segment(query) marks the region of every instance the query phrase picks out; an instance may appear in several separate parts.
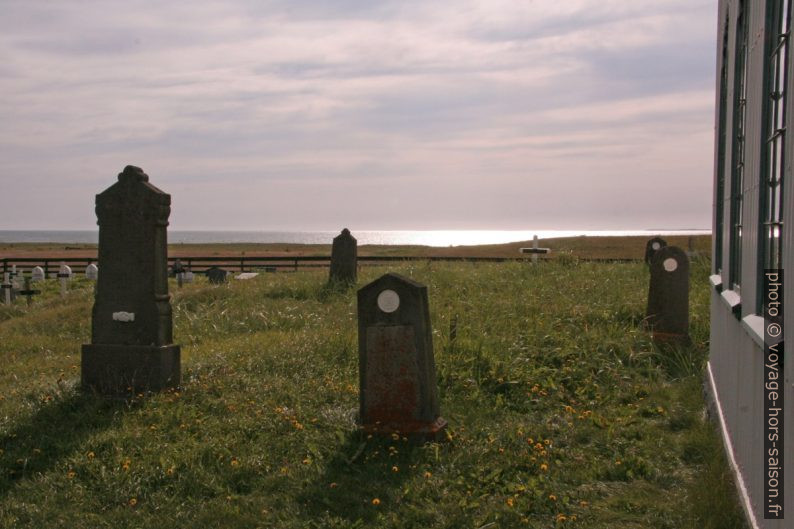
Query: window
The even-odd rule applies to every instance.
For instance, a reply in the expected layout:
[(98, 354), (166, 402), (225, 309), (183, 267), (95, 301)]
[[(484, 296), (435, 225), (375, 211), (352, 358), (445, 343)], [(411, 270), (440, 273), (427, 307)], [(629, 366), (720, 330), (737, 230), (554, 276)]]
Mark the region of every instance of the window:
[(742, 209), (744, 182), (745, 140), (746, 109), (747, 55), (748, 46), (745, 1), (740, 1), (736, 33), (736, 55), (734, 75), (734, 82), (733, 129), (734, 135), (733, 140), (730, 212), (730, 245), (729, 284), (731, 289), (739, 291), (741, 279), (742, 240)]
[(725, 165), (725, 154), (727, 134), (726, 123), (727, 105), (728, 69), (728, 43), (729, 19), (726, 15), (723, 31), (722, 54), (720, 77), (718, 120), (717, 159), (716, 166), (715, 201), (715, 223), (713, 235), (715, 240), (714, 273), (720, 274), (722, 270), (722, 257), (724, 233)]
[(781, 238), (783, 226), (782, 209), (782, 184), (785, 160), (784, 153), (785, 143), (786, 93), (788, 45), (789, 40), (791, 0), (772, 0), (767, 3), (768, 51), (767, 55), (768, 59), (765, 84), (768, 96), (765, 112), (765, 159), (762, 173), (761, 200), (761, 234), (760, 238), (761, 254), (759, 277), (765, 268), (782, 268), (782, 253)]

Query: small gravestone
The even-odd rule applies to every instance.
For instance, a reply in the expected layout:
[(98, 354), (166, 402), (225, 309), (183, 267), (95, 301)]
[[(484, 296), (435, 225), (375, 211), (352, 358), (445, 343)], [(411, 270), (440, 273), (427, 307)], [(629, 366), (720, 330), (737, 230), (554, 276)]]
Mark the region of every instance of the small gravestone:
[(227, 282), (227, 271), (217, 267), (211, 267), (205, 272), (207, 276), (210, 283), (215, 284), (221, 284)]
[(13, 289), (13, 285), (11, 281), (9, 272), (5, 272), (3, 275), (3, 281), (0, 285), (0, 290), (2, 293), (2, 299), (4, 304), (11, 304), (15, 296), (15, 293)]
[(650, 280), (646, 320), (651, 330), (654, 341), (661, 342), (688, 342), (689, 312), (689, 260), (685, 252), (678, 247), (666, 246), (658, 250), (654, 255), (650, 265)]
[(188, 268), (184, 271), (183, 276), (183, 281), (186, 283), (192, 283), (194, 280), (194, 273), (189, 269), (191, 268)]
[(90, 263), (86, 268), (85, 273), (85, 277), (90, 280), (96, 281), (98, 277), (98, 268), (96, 264)]
[(254, 278), (258, 276), (260, 274), (253, 272), (244, 272), (239, 274), (234, 278), (237, 280), (249, 280)]
[(43, 268), (39, 266), (37, 266), (32, 269), (31, 274), (31, 280), (35, 282), (36, 281), (41, 281), (45, 280), (45, 273)]
[(360, 420), (363, 430), (368, 433), (389, 434), (395, 433), (418, 440), (442, 440), (447, 423), (440, 415), (427, 294), (427, 287), (399, 275), (388, 273), (358, 291), (358, 302), (360, 393)]
[(155, 391), (180, 385), (180, 347), (172, 343), (172, 314), (168, 286), (167, 231), (171, 197), (148, 182), (148, 176), (139, 168), (128, 165), (118, 177), (119, 181), (95, 197), (99, 229), (99, 261), (103, 265), (97, 281), (93, 311), (91, 344), (82, 345), (82, 387), (108, 395), (127, 395), (131, 392)]
[(59, 278), (61, 290), (61, 297), (66, 296), (68, 288), (68, 283), (72, 277), (72, 272), (71, 267), (62, 262), (59, 268), (57, 276)]
[(655, 237), (648, 240), (646, 244), (645, 254), (644, 259), (646, 264), (650, 265), (654, 255), (657, 252), (662, 248), (667, 246), (667, 242), (663, 239), (659, 237)]
[(185, 270), (180, 259), (176, 259), (173, 265), (173, 269), (172, 269), (174, 277), (176, 277), (178, 286), (180, 289), (183, 285), (184, 275)]
[(351, 234), (349, 229), (345, 228), (338, 236), (333, 239), (330, 267), (329, 282), (353, 284), (357, 281), (357, 241)]

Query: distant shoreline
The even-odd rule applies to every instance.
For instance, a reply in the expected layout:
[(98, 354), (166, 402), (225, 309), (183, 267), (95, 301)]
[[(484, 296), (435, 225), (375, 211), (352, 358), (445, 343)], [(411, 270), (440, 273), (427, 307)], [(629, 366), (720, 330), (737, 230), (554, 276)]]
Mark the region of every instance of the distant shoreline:
[[(551, 248), (550, 258), (570, 257), (616, 259), (643, 259), (646, 241), (656, 233), (642, 235), (552, 237), (539, 239), (539, 246)], [(324, 244), (276, 243), (169, 243), (169, 257), (200, 256), (330, 256), (331, 241), (329, 238)], [(359, 256), (426, 256), (477, 257), (520, 257), (520, 248), (533, 245), (531, 239), (501, 244), (489, 244), (436, 247), (424, 245), (395, 245), (359, 244)], [(88, 257), (96, 258), (97, 248), (96, 243), (68, 243), (58, 242), (36, 243), (0, 243), (0, 258), (35, 257), (39, 258)], [(706, 234), (692, 235), (661, 235), (668, 243), (686, 250), (692, 249), (697, 255), (708, 257), (711, 253), (711, 234)]]

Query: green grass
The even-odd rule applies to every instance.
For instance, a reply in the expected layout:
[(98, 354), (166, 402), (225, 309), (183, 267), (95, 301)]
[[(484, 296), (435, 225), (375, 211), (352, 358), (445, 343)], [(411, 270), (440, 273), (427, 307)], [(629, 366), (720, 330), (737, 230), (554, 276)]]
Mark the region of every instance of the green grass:
[[(708, 264), (693, 262), (691, 305), (693, 346), (670, 352), (655, 350), (642, 326), (647, 292), (647, 271), (643, 264), (596, 264), (571, 262), (538, 264), (420, 264), (362, 269), (359, 287), (387, 271), (396, 271), (428, 285), (442, 414), (449, 422), (449, 443), (415, 446), (402, 439), (367, 439), (357, 432), (358, 379), (355, 290), (328, 290), (325, 271), (266, 275), (217, 287), (199, 281), (173, 293), (175, 341), (183, 346), (183, 386), (177, 391), (140, 397), (128, 402), (110, 401), (77, 392), (80, 345), (90, 337), (91, 284), (78, 279), (66, 300), (61, 300), (53, 281), (29, 309), (24, 302), (0, 309), (0, 527), (124, 528), (128, 527), (429, 528), (581, 527), (586, 528), (743, 528), (718, 436), (704, 419), (700, 385), (708, 338)], [(449, 321), (457, 315), (457, 340), (449, 343)]]

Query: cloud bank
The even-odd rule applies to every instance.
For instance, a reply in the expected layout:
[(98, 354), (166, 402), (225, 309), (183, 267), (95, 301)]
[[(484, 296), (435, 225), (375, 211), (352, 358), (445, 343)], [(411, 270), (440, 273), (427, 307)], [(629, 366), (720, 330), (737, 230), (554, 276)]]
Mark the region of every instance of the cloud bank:
[(713, 0), (497, 1), (198, 1), (164, 6), (148, 1), (37, 2), (5, 0), (0, 25), (0, 180), (6, 200), (0, 210), (0, 229), (89, 229), (94, 226), (93, 200), (128, 163), (143, 167), (156, 185), (173, 195), (172, 228), (179, 229), (420, 229), (702, 228), (710, 225), (713, 147), (716, 4)]

